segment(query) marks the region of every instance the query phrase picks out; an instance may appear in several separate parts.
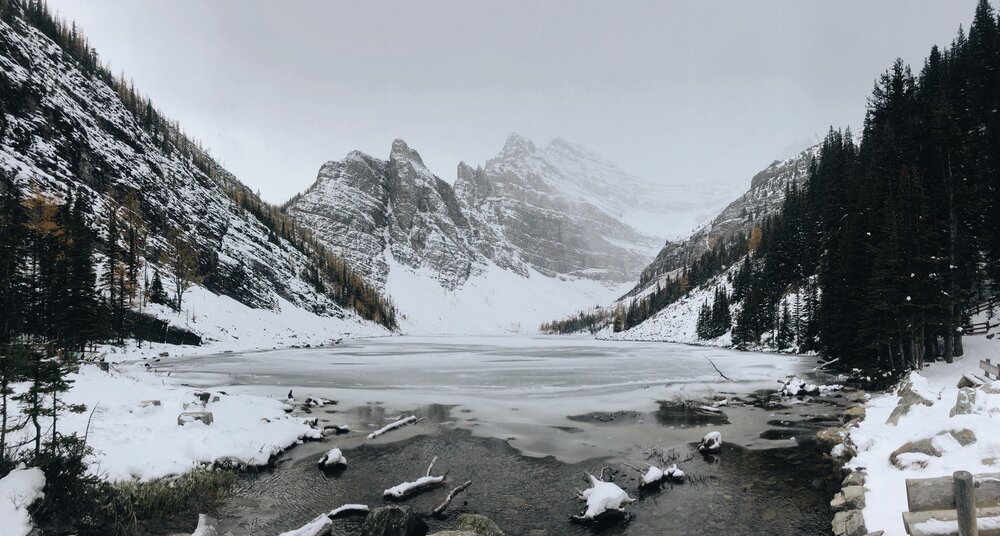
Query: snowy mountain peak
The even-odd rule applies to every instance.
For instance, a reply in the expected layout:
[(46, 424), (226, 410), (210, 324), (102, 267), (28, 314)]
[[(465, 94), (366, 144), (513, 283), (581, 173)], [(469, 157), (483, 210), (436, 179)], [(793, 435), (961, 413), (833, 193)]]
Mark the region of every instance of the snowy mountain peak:
[(536, 145), (529, 139), (517, 133), (511, 133), (508, 137), (501, 152), (504, 153), (524, 153), (522, 152), (535, 153), (537, 150)]
[(418, 164), (422, 167), (424, 166), (422, 159), (417, 151), (413, 149), (411, 149), (405, 141), (401, 139), (395, 139), (392, 144), (390, 155), (390, 160), (408, 160)]

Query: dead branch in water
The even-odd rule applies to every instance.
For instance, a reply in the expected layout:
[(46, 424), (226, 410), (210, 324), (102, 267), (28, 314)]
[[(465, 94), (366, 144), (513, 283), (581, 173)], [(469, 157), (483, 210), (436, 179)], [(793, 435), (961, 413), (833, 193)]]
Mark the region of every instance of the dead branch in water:
[(454, 497), (466, 489), (472, 484), (471, 479), (453, 489), (449, 493), (444, 501), (432, 511), (432, 516), (441, 516), (451, 503)]

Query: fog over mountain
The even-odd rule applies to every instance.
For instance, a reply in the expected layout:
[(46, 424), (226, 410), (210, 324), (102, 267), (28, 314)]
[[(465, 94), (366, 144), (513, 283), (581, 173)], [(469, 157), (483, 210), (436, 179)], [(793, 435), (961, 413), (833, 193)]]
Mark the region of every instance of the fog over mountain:
[(310, 184), (320, 163), (355, 150), (381, 155), (396, 137), (418, 145), (429, 170), (451, 182), (457, 161), (481, 163), (493, 157), (511, 131), (539, 141), (562, 137), (594, 149), (627, 172), (651, 181), (690, 184), (740, 182), (776, 159), (786, 158), (817, 142), (830, 124), (860, 126), (865, 99), (887, 58), (898, 57), (919, 66), (930, 43), (948, 44), (961, 22), (968, 26), (975, 1), (894, 0), (881, 2), (858, 0), (818, 4), (770, 0), (750, 3), (637, 2), (625, 8), (602, 2), (531, 2), (339, 3), (238, 1), (137, 3), (108, 0), (53, 0), (52, 7), (77, 22), (116, 73), (122, 71), (264, 198), (279, 203)]

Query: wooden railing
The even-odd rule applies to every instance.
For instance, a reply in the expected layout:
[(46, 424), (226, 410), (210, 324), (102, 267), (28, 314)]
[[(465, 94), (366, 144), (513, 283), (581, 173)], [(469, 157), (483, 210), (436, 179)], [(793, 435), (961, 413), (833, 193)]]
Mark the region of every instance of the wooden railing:
[(906, 532), (912, 536), (944, 535), (963, 536), (1000, 536), (1000, 527), (993, 521), (1000, 517), (1000, 472), (974, 475), (966, 471), (957, 471), (950, 477), (905, 480), (908, 511), (902, 514)]

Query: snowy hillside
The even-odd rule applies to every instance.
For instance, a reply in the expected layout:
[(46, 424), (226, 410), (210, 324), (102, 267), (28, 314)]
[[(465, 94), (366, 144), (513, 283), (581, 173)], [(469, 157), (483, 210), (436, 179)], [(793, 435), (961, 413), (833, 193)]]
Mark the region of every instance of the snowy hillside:
[(780, 211), (786, 189), (794, 182), (801, 185), (807, 180), (809, 164), (818, 153), (819, 145), (808, 148), (790, 159), (774, 162), (751, 178), (750, 189), (723, 209), (718, 215), (683, 240), (670, 241), (661, 249), (652, 263), (643, 270), (638, 282), (628, 295), (635, 296), (647, 291), (665, 276), (695, 259), (713, 245), (741, 233), (746, 234), (768, 217)]
[[(132, 91), (124, 97), (109, 85), (107, 79), (84, 66), (42, 33), (17, 17), (0, 24), (0, 170), (12, 172), (24, 191), (34, 191), (59, 202), (71, 193), (88, 199), (91, 211), (85, 216), (99, 241), (105, 239), (108, 213), (128, 195), (138, 196), (138, 213), (148, 234), (147, 277), (155, 269), (168, 276), (168, 269), (160, 263), (160, 254), (167, 249), (167, 233), (179, 233), (196, 251), (201, 284), (194, 299), (180, 313), (154, 307), (147, 310), (177, 325), (185, 324), (208, 339), (228, 338), (231, 342), (255, 327), (233, 320), (228, 334), (184, 321), (187, 317), (227, 309), (234, 318), (290, 314), (318, 331), (326, 331), (325, 340), (348, 333), (387, 333), (383, 329), (359, 318), (302, 276), (317, 264), (316, 252), (276, 234), (268, 222), (267, 206), (184, 135), (175, 124), (165, 124), (158, 130), (149, 125), (155, 111), (148, 102), (126, 106), (123, 98), (143, 99)], [(138, 117), (132, 110), (145, 106), (146, 117)], [(296, 323), (289, 321), (284, 324), (291, 329)]]

